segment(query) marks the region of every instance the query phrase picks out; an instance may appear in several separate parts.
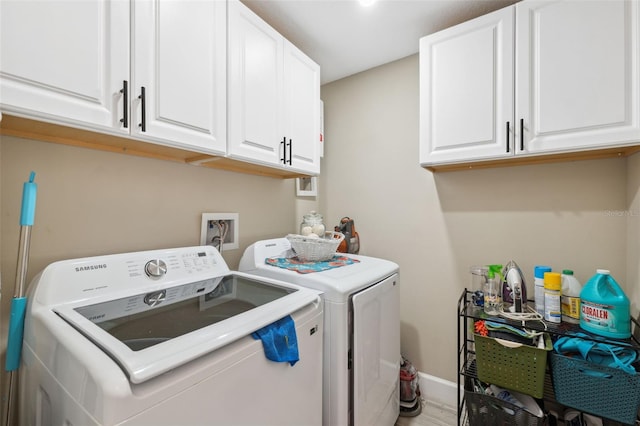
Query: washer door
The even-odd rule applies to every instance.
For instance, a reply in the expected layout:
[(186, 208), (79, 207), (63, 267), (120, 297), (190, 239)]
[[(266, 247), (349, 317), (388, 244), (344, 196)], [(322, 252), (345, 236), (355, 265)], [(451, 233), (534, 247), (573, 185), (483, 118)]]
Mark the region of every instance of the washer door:
[(383, 425), (394, 424), (399, 413), (399, 373), (401, 360), (400, 349), (399, 288), (399, 276), (395, 274), (385, 280), (362, 291), (352, 297), (353, 311), (353, 413), (354, 425)]

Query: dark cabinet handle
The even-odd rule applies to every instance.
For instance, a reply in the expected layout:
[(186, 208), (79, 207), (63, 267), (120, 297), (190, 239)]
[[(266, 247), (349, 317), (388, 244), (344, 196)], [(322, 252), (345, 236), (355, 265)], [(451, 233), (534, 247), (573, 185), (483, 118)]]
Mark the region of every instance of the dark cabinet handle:
[(141, 122), (138, 127), (140, 127), (142, 132), (146, 132), (146, 95), (145, 88), (143, 85), (141, 88), (141, 93), (139, 97), (138, 97), (141, 101)]
[(292, 163), (292, 141), (293, 140), (289, 139), (289, 143), (288, 145), (289, 149), (289, 153), (288, 164), (291, 165)]
[(523, 135), (524, 131), (524, 119), (521, 118), (520, 121), (520, 150), (523, 151), (524, 151), (524, 139)]
[(510, 151), (510, 123), (508, 120), (506, 123), (506, 152), (509, 153)]
[(119, 121), (124, 124), (123, 125), (124, 128), (128, 128), (128, 81), (124, 80), (123, 81), (123, 86), (121, 90), (120, 91), (123, 95), (123, 118)]
[(283, 139), (280, 143), (280, 144), (282, 148), (282, 156), (280, 160), (283, 164), (286, 164), (286, 137), (283, 137)]

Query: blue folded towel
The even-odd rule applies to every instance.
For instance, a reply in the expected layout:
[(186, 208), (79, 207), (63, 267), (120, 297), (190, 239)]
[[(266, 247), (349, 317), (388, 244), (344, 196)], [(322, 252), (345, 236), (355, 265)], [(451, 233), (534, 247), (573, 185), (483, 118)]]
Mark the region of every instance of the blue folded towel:
[(287, 316), (252, 333), (252, 338), (262, 340), (265, 356), (270, 360), (278, 362), (289, 362), (292, 367), (299, 359), (297, 338), (294, 321), (290, 315)]
[(558, 353), (564, 355), (575, 355), (581, 357), (588, 362), (622, 370), (629, 374), (636, 375), (636, 371), (633, 364), (639, 355), (635, 349), (625, 342), (619, 342), (611, 343), (603, 339), (596, 342), (583, 333), (575, 333), (573, 334), (560, 337), (554, 344), (554, 350)]

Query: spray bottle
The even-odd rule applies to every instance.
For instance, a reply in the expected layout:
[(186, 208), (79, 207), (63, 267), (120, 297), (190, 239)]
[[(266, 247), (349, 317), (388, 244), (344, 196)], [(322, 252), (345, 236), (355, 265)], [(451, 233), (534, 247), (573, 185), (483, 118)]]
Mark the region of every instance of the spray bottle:
[(488, 265), (488, 277), (484, 291), (484, 312), (490, 315), (498, 315), (501, 302), (502, 278), (501, 269), (502, 271), (502, 265)]

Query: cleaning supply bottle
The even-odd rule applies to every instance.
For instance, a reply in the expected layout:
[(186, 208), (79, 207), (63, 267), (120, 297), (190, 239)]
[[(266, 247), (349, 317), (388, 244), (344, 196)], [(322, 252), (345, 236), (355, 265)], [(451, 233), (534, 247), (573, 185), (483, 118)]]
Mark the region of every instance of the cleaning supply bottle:
[(544, 272), (544, 320), (553, 323), (561, 323), (561, 274), (553, 272)]
[(501, 301), (502, 281), (502, 274), (501, 276), (502, 265), (488, 265), (487, 279), (484, 290), (484, 312), (490, 315), (498, 315)]
[(596, 274), (587, 281), (580, 294), (581, 311), (580, 320), (580, 327), (589, 332), (606, 337), (623, 339), (631, 337), (630, 301), (622, 289), (610, 274), (610, 270), (597, 269)]
[(582, 289), (582, 286), (578, 280), (574, 275), (573, 270), (566, 269), (562, 271), (561, 280), (562, 280), (561, 299), (562, 321), (578, 324), (580, 321), (580, 293)]
[(539, 265), (534, 267), (534, 275), (535, 295), (534, 293), (535, 307), (536, 311), (541, 315), (544, 315), (544, 273), (553, 271), (551, 267)]

